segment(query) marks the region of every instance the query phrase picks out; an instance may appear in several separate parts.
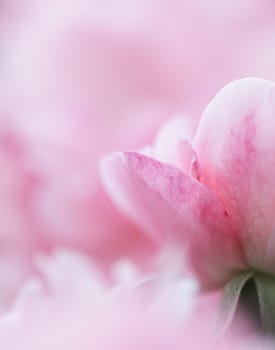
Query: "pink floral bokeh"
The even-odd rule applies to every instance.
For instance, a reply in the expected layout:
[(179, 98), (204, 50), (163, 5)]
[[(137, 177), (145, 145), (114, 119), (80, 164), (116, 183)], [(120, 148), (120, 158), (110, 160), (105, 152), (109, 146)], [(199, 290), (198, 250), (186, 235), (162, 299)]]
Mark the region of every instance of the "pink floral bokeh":
[[(193, 136), (203, 111), (218, 90), (232, 80), (252, 75), (275, 81), (274, 59), (275, 7), (273, 0), (234, 0), (229, 3), (216, 0), (181, 1), (177, 0), (91, 0), (0, 0), (0, 47), (1, 53), (0, 110), (0, 309), (4, 312), (12, 305), (22, 285), (32, 276), (40, 275), (34, 260), (41, 253), (50, 254), (56, 248), (76, 250), (80, 254), (86, 254), (108, 278), (114, 264), (122, 259), (130, 259), (143, 274), (153, 272), (166, 247), (148, 236), (145, 228), (120, 211), (112, 201), (102, 183), (99, 166), (101, 159), (110, 153), (126, 149), (145, 152), (149, 156), (156, 151), (156, 158), (165, 162), (172, 157), (174, 165), (188, 167), (194, 155), (188, 145)], [(196, 178), (200, 169), (195, 165), (188, 168)], [(179, 147), (175, 141), (179, 138), (186, 138)], [(154, 147), (144, 149), (150, 143)], [(160, 128), (166, 122), (167, 128)]]

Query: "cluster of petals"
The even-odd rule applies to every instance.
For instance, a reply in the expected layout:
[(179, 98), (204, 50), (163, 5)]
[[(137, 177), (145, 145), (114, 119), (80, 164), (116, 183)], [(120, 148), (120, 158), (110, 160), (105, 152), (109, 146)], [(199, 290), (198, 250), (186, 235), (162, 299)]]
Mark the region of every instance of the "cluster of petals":
[(275, 204), (274, 200), (275, 112), (275, 86), (272, 82), (256, 78), (247, 78), (230, 83), (218, 93), (205, 109), (198, 127), (191, 140), (184, 133), (177, 139), (178, 132), (171, 132), (173, 128), (179, 130), (179, 121), (162, 131), (162, 137), (156, 141), (156, 145), (146, 150), (146, 154), (129, 151), (115, 154), (105, 159), (102, 164), (103, 180), (109, 193), (122, 211), (138, 224), (154, 239), (161, 245), (170, 244), (180, 246), (187, 257), (187, 263), (200, 280), (203, 285), (210, 288), (222, 285), (238, 272), (251, 269), (274, 274), (274, 232), (275, 227), (274, 216)]

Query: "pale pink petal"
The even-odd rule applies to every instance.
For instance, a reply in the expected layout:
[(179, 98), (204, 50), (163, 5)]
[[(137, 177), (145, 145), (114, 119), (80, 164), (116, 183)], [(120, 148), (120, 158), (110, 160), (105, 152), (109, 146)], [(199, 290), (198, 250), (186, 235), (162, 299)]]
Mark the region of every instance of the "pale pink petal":
[(184, 140), (180, 140), (178, 144), (179, 160), (179, 167), (186, 173), (192, 176), (197, 179), (201, 178), (200, 177), (200, 166), (198, 161), (197, 156), (194, 150), (188, 141)]
[(274, 273), (274, 267), (275, 257), (272, 253), (274, 248), (275, 218), (275, 102), (275, 85), (269, 81), (253, 78), (248, 78), (231, 83), (227, 86), (217, 95), (204, 112), (198, 131), (195, 137), (194, 145), (201, 165), (202, 174), (201, 181), (213, 189), (221, 200), (228, 214), (239, 226), (239, 233), (245, 254), (251, 266), (258, 269), (264, 269)]
[(178, 116), (167, 120), (159, 131), (156, 137), (154, 144), (154, 157), (161, 161), (170, 163), (175, 165), (180, 166), (181, 162), (180, 148), (179, 145), (182, 140), (185, 140), (191, 142), (193, 134), (192, 127), (191, 118), (180, 116)]
[(210, 285), (219, 284), (225, 281), (234, 270), (243, 267), (243, 261), (240, 247), (233, 228), (222, 206), (211, 191), (195, 179), (186, 175), (174, 166), (164, 164), (140, 154), (132, 152), (125, 152), (105, 159), (102, 164), (102, 173), (103, 181), (109, 193), (120, 209), (142, 227), (149, 234), (160, 243), (181, 244), (183, 251), (190, 256), (191, 266), (200, 277), (202, 282), (206, 282)]
[(191, 145), (194, 132), (193, 130), (195, 125), (194, 121), (190, 117), (182, 116), (176, 116), (166, 121), (158, 132), (152, 145), (144, 147), (140, 152), (141, 153), (156, 159), (160, 161), (175, 165), (181, 169), (186, 173), (198, 179), (200, 175), (200, 169), (196, 154)]

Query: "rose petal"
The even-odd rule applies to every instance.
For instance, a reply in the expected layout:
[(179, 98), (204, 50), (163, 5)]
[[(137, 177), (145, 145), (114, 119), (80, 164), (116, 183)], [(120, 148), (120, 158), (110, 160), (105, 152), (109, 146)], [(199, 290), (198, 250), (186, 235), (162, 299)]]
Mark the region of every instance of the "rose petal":
[(213, 193), (197, 180), (186, 175), (177, 168), (160, 162), (140, 154), (132, 152), (125, 152), (106, 158), (102, 163), (102, 178), (107, 190), (120, 209), (142, 227), (152, 237), (162, 243), (181, 244), (184, 252), (189, 256), (191, 266), (205, 285), (210, 286), (217, 285), (224, 282), (234, 270), (243, 267), (243, 261), (239, 243), (235, 235), (234, 230), (222, 206)]
[(239, 233), (244, 252), (250, 265), (255, 268), (275, 272), (274, 238), (275, 226), (275, 96), (275, 85), (269, 81), (253, 78), (248, 78), (231, 83), (227, 86), (214, 98), (205, 111), (194, 141), (194, 146), (200, 162), (202, 175), (201, 180), (215, 191), (223, 203), (227, 212), (239, 227)]
[(191, 120), (186, 117), (178, 116), (173, 118), (172, 118), (165, 123), (159, 131), (156, 137), (153, 148), (154, 148), (154, 158), (155, 158), (163, 162), (167, 162), (175, 165), (181, 167), (182, 160), (181, 153), (180, 144), (183, 140), (191, 142), (193, 134), (192, 129), (192, 124)]

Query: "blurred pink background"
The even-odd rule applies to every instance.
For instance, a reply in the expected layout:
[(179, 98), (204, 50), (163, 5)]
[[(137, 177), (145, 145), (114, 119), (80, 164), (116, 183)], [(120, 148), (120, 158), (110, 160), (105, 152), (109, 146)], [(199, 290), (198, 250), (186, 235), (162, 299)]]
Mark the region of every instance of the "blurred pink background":
[(138, 149), (151, 142), (154, 134), (165, 120), (176, 115), (186, 118), (192, 131), (196, 125), (204, 108), (217, 91), (231, 80), (247, 76), (255, 76), (275, 80), (275, 4), (273, 0), (234, 0), (230, 1), (210, 0), (181, 1), (173, 0), (122, 0), (118, 1), (104, 0), (0, 0), (1, 64), (0, 105), (0, 303), (3, 307), (24, 280), (34, 270), (33, 258), (39, 251), (49, 251), (54, 247), (69, 247), (85, 252), (100, 264), (104, 270), (117, 259), (130, 257), (143, 268), (149, 269), (152, 254), (159, 249), (138, 228), (117, 210), (105, 193), (100, 182), (98, 169), (99, 161), (104, 155), (123, 148)]

